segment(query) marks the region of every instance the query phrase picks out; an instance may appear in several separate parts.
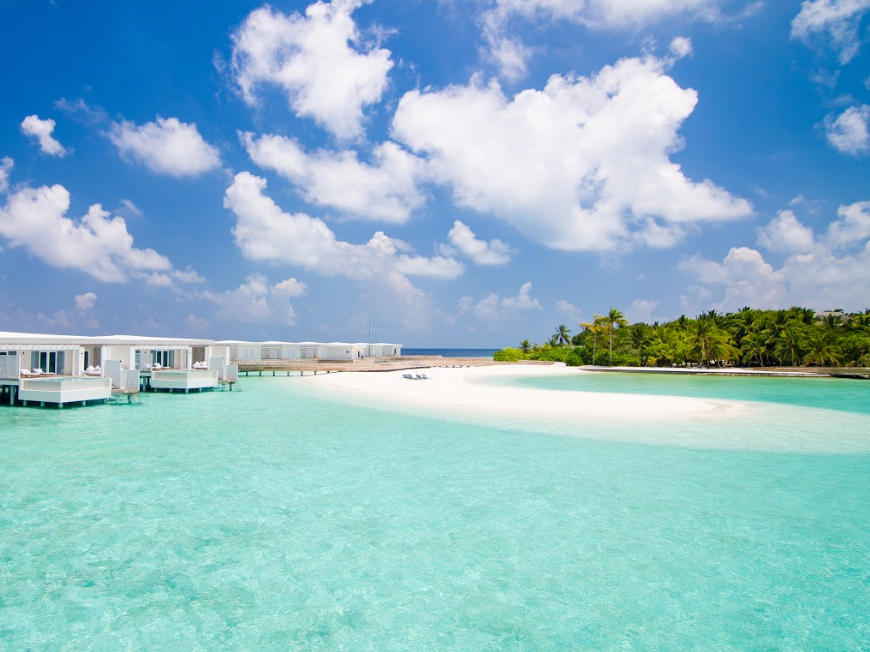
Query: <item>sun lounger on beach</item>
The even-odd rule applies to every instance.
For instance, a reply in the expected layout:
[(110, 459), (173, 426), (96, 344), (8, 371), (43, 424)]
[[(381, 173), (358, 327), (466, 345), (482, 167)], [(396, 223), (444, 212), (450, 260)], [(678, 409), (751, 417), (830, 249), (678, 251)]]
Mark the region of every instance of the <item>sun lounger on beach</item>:
[(414, 380), (414, 376), (411, 374), (403, 374), (403, 379)]

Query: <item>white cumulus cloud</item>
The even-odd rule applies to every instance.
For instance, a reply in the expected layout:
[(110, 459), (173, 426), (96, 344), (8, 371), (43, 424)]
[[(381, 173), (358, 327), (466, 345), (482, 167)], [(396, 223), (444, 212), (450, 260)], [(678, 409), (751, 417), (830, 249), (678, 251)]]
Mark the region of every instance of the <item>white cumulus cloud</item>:
[(272, 285), (264, 274), (255, 273), (247, 277), (238, 288), (219, 293), (208, 291), (202, 292), (202, 297), (219, 307), (217, 315), (221, 319), (246, 322), (261, 322), (278, 321), (291, 327), (296, 324), (296, 312), (289, 299), (304, 295), (306, 288), (306, 284), (293, 278)]
[(31, 255), (54, 267), (76, 269), (104, 282), (124, 282), (131, 272), (141, 272), (172, 270), (169, 260), (152, 249), (136, 249), (122, 217), (113, 218), (98, 204), (91, 206), (86, 215), (77, 221), (66, 216), (70, 203), (70, 193), (61, 185), (22, 188), (11, 194), (0, 211), (0, 233), (12, 247), (23, 246)]
[(683, 226), (702, 221), (735, 219), (751, 214), (751, 204), (707, 180), (693, 182), (669, 156), (683, 145), (677, 131), (698, 102), (695, 91), (681, 88), (664, 70), (666, 63), (652, 58), (628, 58), (608, 66), (592, 77), (552, 76), (543, 90), (528, 89), (508, 98), (495, 80), (485, 85), (475, 78), (469, 85), (406, 93), (400, 102), (393, 121), (393, 136), (428, 160), (429, 174), (436, 182), (452, 188), (455, 203), (506, 220), (527, 237), (554, 248), (569, 250), (606, 250), (641, 242), (651, 246), (671, 246), (681, 237)]
[(783, 210), (769, 223), (758, 230), (758, 243), (769, 251), (787, 253), (801, 253), (809, 251), (814, 245), (815, 239), (812, 229), (802, 224), (797, 218), (794, 212), (790, 210)]
[(624, 29), (657, 22), (671, 16), (679, 15), (706, 20), (715, 20), (721, 18), (720, 7), (727, 3), (723, 0), (495, 0), (495, 10), (503, 15), (518, 15), (530, 18), (540, 18), (570, 21), (601, 29)]
[(155, 121), (139, 125), (127, 120), (112, 124), (108, 136), (122, 157), (130, 159), (144, 165), (153, 172), (176, 177), (198, 176), (221, 165), (219, 151), (203, 139), (195, 124), (181, 123), (176, 117), (165, 119), (158, 116)]
[(138, 217), (143, 215), (143, 211), (131, 200), (122, 198), (120, 201), (123, 210), (134, 216)]
[(9, 176), (14, 166), (14, 160), (7, 156), (4, 156), (0, 161), (0, 194), (5, 193), (9, 187)]
[(532, 282), (525, 282), (520, 288), (517, 295), (501, 297), (495, 293), (490, 294), (474, 305), (473, 309), (476, 316), (483, 321), (497, 321), (503, 318), (505, 314), (511, 314), (542, 309), (539, 300), (531, 296)]
[(174, 281), (184, 282), (192, 271), (182, 272), (175, 270), (167, 258), (150, 248), (142, 249), (133, 246), (133, 236), (128, 232), (125, 220), (118, 216), (113, 217), (98, 204), (92, 205), (81, 219), (72, 219), (66, 216), (70, 206), (70, 194), (64, 186), (57, 185), (34, 188), (23, 186), (8, 194), (4, 205), (0, 206), (0, 235), (12, 247), (22, 247), (32, 256), (51, 266), (63, 269), (76, 269), (102, 282), (123, 282), (132, 277), (148, 283), (172, 285)]
[(84, 312), (92, 309), (96, 303), (97, 295), (93, 292), (88, 292), (74, 297), (77, 310)]
[(542, 309), (540, 302), (535, 298), (531, 296), (532, 282), (526, 282), (521, 286), (517, 295), (512, 297), (504, 297), (501, 301), (501, 305), (508, 310), (520, 311), (531, 310), (538, 310)]
[(511, 251), (510, 246), (495, 238), (489, 242), (477, 239), (473, 231), (461, 221), (456, 220), (448, 234), (448, 240), (451, 245), (478, 265), (503, 265), (510, 261)]
[(30, 115), (23, 120), (20, 127), (24, 134), (31, 137), (37, 141), (42, 152), (48, 155), (62, 157), (66, 155), (67, 151), (58, 140), (53, 137), (53, 132), (56, 125), (55, 121), (51, 119), (41, 119), (36, 115)]
[[(870, 200), (839, 207), (837, 218), (830, 223), (824, 233), (816, 235), (787, 211), (782, 212), (760, 232), (759, 242), (764, 248), (792, 239), (791, 247), (777, 246), (776, 251), (787, 251), (788, 255), (778, 269), (765, 259), (762, 253), (749, 247), (733, 247), (721, 263), (698, 256), (686, 259), (678, 266), (695, 282), (693, 289), (698, 296), (709, 296), (711, 291), (720, 290), (724, 297), (711, 306), (719, 310), (734, 311), (745, 305), (767, 308), (781, 308), (798, 305), (820, 309), (834, 304), (854, 309), (865, 309), (867, 301), (867, 289), (870, 285)], [(791, 233), (783, 240), (773, 240), (773, 233)], [(808, 233), (813, 239), (807, 242)]]
[[(489, 57), (499, 66), (502, 75), (513, 82), (525, 75), (528, 61), (535, 51), (510, 34), (513, 20), (520, 19), (533, 24), (573, 23), (597, 30), (611, 31), (622, 30), (634, 31), (673, 17), (710, 22), (724, 22), (728, 20), (721, 9), (730, 0), (480, 0), (484, 10), (482, 15), (483, 37)], [(682, 57), (691, 53), (691, 42), (687, 39), (675, 39), (671, 47), (675, 56)], [(736, 17), (752, 15), (758, 10), (760, 2), (748, 3)]]
[(831, 146), (843, 153), (855, 156), (859, 156), (870, 151), (870, 130), (867, 129), (870, 122), (870, 105), (863, 105), (848, 108), (836, 117), (832, 115), (827, 116), (825, 120), (825, 128), (827, 140)]
[(579, 323), (582, 317), (582, 309), (565, 300), (559, 300), (556, 305), (556, 309), (559, 314), (567, 316), (572, 323)]
[(394, 143), (387, 142), (375, 147), (373, 154), (373, 165), (360, 162), (355, 151), (347, 150), (338, 152), (319, 150), (310, 154), (304, 151), (296, 140), (276, 135), (263, 135), (257, 138), (249, 132), (241, 134), (242, 142), (252, 160), (261, 167), (273, 170), (296, 185), (309, 203), (336, 209), (349, 216), (395, 223), (404, 223), (414, 210), (423, 204), (425, 198), (417, 185), (423, 171), (423, 162)]
[(303, 296), (307, 291), (307, 284), (294, 278), (289, 278), (274, 285), (274, 291), (283, 293), (292, 298)]
[(635, 299), (625, 313), (626, 319), (631, 323), (636, 323), (641, 322), (650, 324), (655, 321), (651, 313), (660, 305), (658, 301), (653, 300)]
[(677, 58), (683, 58), (689, 56), (693, 53), (693, 46), (691, 38), (679, 36), (673, 39), (669, 47), (670, 52)]
[(463, 271), (461, 263), (439, 256), (430, 258), (399, 253), (409, 248), (405, 243), (390, 238), (382, 232), (376, 232), (366, 244), (358, 245), (338, 240), (333, 232), (321, 219), (311, 217), (303, 213), (290, 214), (285, 212), (265, 193), (266, 181), (247, 172), (241, 172), (235, 176), (233, 183), (226, 191), (224, 205), (235, 214), (237, 221), (233, 231), (236, 242), (245, 257), (254, 260), (278, 262), (299, 266), (326, 276), (344, 276), (356, 279), (370, 278), (377, 274), (395, 271), (401, 274), (446, 279), (457, 278)]
[(292, 109), (297, 116), (310, 118), (340, 138), (352, 138), (362, 135), (363, 108), (379, 101), (388, 84), (388, 73), (392, 66), (389, 50), (377, 47), (366, 49), (352, 15), (353, 11), (367, 2), (363, 0), (334, 0), (330, 3), (319, 1), (308, 6), (304, 16), (298, 13), (287, 15), (266, 6), (251, 12), (233, 35), (232, 69), (245, 101), (252, 106), (258, 103), (257, 88), (263, 85), (275, 85), (283, 90)]
[(833, 249), (842, 249), (859, 245), (870, 238), (870, 201), (865, 201), (840, 206), (838, 210), (838, 218), (829, 225), (825, 239), (826, 244)]
[(870, 0), (805, 0), (801, 5), (801, 10), (793, 20), (791, 26), (791, 37), (807, 41), (815, 36), (829, 39), (831, 47), (839, 53), (839, 61), (845, 65), (859, 53), (861, 42), (860, 30), (862, 18), (870, 9)]

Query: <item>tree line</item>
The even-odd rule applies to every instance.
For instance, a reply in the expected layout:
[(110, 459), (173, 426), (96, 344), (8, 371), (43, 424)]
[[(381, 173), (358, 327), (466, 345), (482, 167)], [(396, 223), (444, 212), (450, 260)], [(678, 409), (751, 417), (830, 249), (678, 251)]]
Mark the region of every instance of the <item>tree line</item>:
[(671, 322), (649, 324), (642, 322), (629, 324), (621, 310), (612, 307), (607, 314), (594, 316), (591, 322), (579, 324), (579, 331), (575, 334), (564, 324), (557, 326), (554, 334), (541, 344), (533, 344), (528, 340), (496, 352), (495, 360), (517, 361), (522, 359), (562, 361), (570, 365), (645, 366), (730, 366), (753, 367), (786, 366), (831, 366), (870, 367), (870, 311), (847, 313), (839, 309), (818, 313), (808, 308), (794, 307), (784, 310), (762, 310), (745, 307), (737, 312), (722, 314), (712, 309), (692, 319), (684, 315)]

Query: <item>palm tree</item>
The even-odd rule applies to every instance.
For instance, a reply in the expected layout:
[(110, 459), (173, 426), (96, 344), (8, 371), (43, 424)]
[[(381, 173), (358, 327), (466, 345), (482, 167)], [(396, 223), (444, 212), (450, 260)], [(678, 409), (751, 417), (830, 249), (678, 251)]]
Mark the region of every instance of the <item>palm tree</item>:
[(755, 311), (748, 307), (745, 307), (736, 313), (728, 315), (726, 319), (726, 327), (733, 336), (735, 346), (739, 348), (742, 347), (744, 337), (757, 331), (755, 320), (757, 315)]
[(803, 359), (803, 365), (823, 365), (827, 363), (833, 366), (839, 362), (840, 356), (840, 348), (833, 344), (831, 337), (824, 333), (817, 333), (811, 337), (809, 347)]
[(582, 323), (580, 324), (583, 328), (591, 331), (593, 335), (593, 352), (591, 364), (595, 365), (596, 352), (597, 346), (597, 338), (603, 317), (601, 315), (595, 314), (592, 323)]
[(783, 361), (786, 357), (790, 358), (792, 366), (796, 366), (801, 359), (806, 338), (806, 332), (807, 326), (796, 319), (788, 321), (777, 341), (775, 348), (776, 354)]
[(767, 350), (767, 341), (763, 333), (759, 331), (754, 331), (743, 337), (740, 346), (740, 350), (743, 354), (742, 360), (743, 364), (747, 364), (754, 359), (757, 360), (759, 366), (764, 366), (764, 362), (763, 357)]
[(794, 319), (806, 325), (812, 325), (815, 321), (815, 311), (811, 309), (794, 306), (787, 311), (789, 319)]
[(559, 346), (562, 346), (566, 344), (570, 343), (570, 335), (571, 331), (567, 327), (566, 325), (562, 324), (557, 327), (554, 337)]
[(726, 361), (739, 355), (736, 349), (731, 343), (730, 335), (716, 324), (714, 320), (707, 316), (702, 315), (690, 325), (688, 342), (691, 348), (691, 352), (702, 366), (709, 366), (711, 361)]
[(647, 348), (650, 344), (653, 333), (652, 329), (645, 323), (640, 322), (629, 326), (629, 336), (631, 344), (638, 351), (641, 366), (645, 366), (647, 357)]
[(608, 314), (604, 317), (604, 321), (606, 324), (609, 332), (610, 350), (610, 367), (613, 363), (612, 357), (613, 351), (613, 332), (615, 327), (620, 327), (627, 326), (628, 323), (623, 314), (619, 309), (611, 308)]
[(532, 344), (528, 339), (524, 339), (524, 340), (520, 342), (519, 346), (522, 351), (524, 355), (528, 355), (532, 348)]

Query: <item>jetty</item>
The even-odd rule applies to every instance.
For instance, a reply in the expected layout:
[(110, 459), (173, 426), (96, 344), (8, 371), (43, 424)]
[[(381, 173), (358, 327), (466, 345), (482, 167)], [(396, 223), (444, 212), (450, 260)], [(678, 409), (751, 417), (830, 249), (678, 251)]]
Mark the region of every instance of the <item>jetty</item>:
[[(401, 356), (388, 358), (365, 358), (346, 361), (336, 360), (238, 360), (238, 374), (248, 376), (300, 376), (339, 372), (384, 372), (439, 367), (476, 367), (509, 364), (513, 363), (496, 362), (491, 359), (479, 358), (457, 358), (438, 356)], [(552, 364), (547, 362), (528, 361), (532, 364)]]

